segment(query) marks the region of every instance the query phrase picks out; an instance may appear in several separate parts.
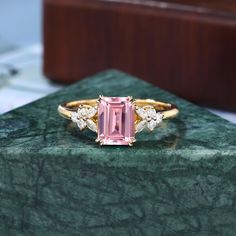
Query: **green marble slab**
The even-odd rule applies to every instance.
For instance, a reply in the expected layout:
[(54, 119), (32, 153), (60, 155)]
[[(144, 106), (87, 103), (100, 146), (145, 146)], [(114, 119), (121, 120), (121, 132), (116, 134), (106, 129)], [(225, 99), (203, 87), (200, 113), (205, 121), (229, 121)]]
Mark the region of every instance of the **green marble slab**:
[[(147, 236), (164, 235), (236, 235), (236, 126), (192, 104), (147, 83), (117, 71), (107, 71), (91, 77), (40, 100), (1, 116), (0, 123), (0, 235), (94, 235), (98, 236), (115, 235), (143, 235)], [(94, 142), (95, 134), (88, 131), (80, 132), (67, 121), (58, 116), (56, 110), (59, 103), (76, 99), (95, 98), (100, 94), (111, 96), (124, 96), (131, 95), (137, 98), (151, 98), (177, 104), (181, 111), (180, 116), (166, 123), (159, 129), (152, 133), (139, 133), (138, 140), (134, 147), (100, 146)]]

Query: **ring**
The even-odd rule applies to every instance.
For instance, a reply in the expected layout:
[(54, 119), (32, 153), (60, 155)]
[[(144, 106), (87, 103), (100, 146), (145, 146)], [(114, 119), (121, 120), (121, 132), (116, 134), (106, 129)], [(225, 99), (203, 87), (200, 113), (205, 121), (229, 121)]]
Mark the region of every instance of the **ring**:
[(58, 106), (58, 111), (61, 116), (72, 121), (72, 122), (76, 123), (80, 130), (87, 128), (97, 133), (97, 137), (96, 142), (98, 142), (102, 145), (127, 145), (132, 146), (135, 141), (135, 134), (140, 132), (145, 129), (152, 131), (159, 126), (162, 121), (168, 118), (175, 117), (179, 112), (179, 111), (176, 105), (161, 102), (150, 99), (134, 99), (130, 96), (126, 97), (109, 97), (99, 96), (99, 99), (92, 99), (75, 101), (64, 103)]

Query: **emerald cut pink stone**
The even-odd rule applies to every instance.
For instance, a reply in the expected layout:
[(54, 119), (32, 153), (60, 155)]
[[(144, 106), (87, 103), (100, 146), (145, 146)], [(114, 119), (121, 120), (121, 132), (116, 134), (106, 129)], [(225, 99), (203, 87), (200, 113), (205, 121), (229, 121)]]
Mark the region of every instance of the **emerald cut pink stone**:
[(133, 142), (135, 137), (134, 118), (135, 109), (134, 105), (130, 99), (130, 97), (101, 97), (98, 107), (98, 138), (103, 145), (128, 145)]

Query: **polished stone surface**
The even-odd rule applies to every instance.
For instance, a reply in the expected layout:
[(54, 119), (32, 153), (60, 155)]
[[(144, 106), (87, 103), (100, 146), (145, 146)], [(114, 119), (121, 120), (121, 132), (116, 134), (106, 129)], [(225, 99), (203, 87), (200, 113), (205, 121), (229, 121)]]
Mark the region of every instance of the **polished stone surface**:
[[(6, 114), (0, 117), (0, 235), (102, 235), (151, 235), (236, 235), (236, 126), (202, 109), (148, 84), (122, 73), (114, 71), (107, 71), (68, 87), (59, 92)], [(137, 142), (134, 147), (120, 146), (99, 146), (94, 141), (96, 134), (88, 130), (81, 132), (72, 124), (58, 116), (56, 110), (59, 103), (76, 99), (98, 97), (99, 93), (108, 96), (124, 96), (131, 95), (137, 98), (151, 98), (177, 104), (181, 110), (180, 117), (163, 123), (163, 126), (152, 133), (141, 133), (137, 135)], [(119, 85), (120, 89), (114, 89)]]

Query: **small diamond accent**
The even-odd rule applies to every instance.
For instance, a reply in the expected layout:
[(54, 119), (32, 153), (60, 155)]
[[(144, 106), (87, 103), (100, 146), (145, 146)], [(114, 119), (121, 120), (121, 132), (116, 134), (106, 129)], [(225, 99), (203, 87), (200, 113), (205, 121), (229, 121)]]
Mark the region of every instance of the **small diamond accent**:
[(151, 120), (148, 122), (147, 123), (146, 127), (151, 131), (153, 131), (156, 126), (157, 126), (157, 122), (155, 120)]
[(88, 113), (87, 109), (84, 107), (80, 107), (77, 112), (78, 113), (78, 117), (81, 118), (87, 117), (87, 113)]
[(76, 112), (72, 112), (74, 113), (71, 113), (71, 120), (76, 123), (78, 120), (78, 114)]
[(87, 117), (90, 118), (94, 117), (96, 115), (97, 111), (97, 107), (93, 107), (87, 110)]
[(86, 122), (88, 128), (92, 131), (97, 132), (97, 127), (95, 123), (96, 122), (91, 121), (93, 120), (87, 119)]
[(142, 119), (146, 119), (146, 112), (143, 108), (137, 107), (136, 108), (136, 112)]
[(136, 126), (135, 129), (137, 133), (142, 131), (146, 126), (147, 125), (147, 121), (145, 120), (140, 121)]
[(81, 119), (76, 122), (78, 127), (81, 129), (79, 130), (83, 130), (86, 126), (86, 122), (82, 119)]

